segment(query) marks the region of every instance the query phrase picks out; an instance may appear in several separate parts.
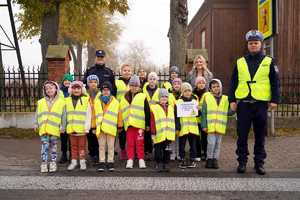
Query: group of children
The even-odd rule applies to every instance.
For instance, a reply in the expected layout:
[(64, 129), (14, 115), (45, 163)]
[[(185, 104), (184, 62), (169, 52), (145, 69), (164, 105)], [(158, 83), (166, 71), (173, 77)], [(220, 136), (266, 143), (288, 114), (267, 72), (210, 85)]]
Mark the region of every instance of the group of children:
[[(112, 87), (111, 83), (105, 81), (99, 88), (99, 78), (95, 75), (87, 76), (87, 86), (85, 87), (81, 81), (73, 81), (71, 74), (66, 74), (60, 88), (56, 82), (46, 81), (43, 87), (44, 97), (38, 101), (37, 105), (35, 130), (38, 130), (41, 140), (41, 173), (57, 171), (57, 142), (60, 136), (62, 155), (60, 163), (68, 161), (67, 152), (70, 148), (70, 163), (67, 169), (74, 170), (79, 164), (80, 170), (86, 170), (86, 156), (87, 142), (90, 156), (97, 162), (97, 171), (114, 170), (115, 141), (119, 139), (120, 160), (127, 160), (125, 168), (130, 169), (134, 167), (135, 156), (137, 156), (139, 169), (146, 168), (145, 154), (152, 155), (153, 147), (157, 170), (161, 172), (169, 171), (167, 163), (171, 160), (178, 159), (180, 168), (196, 168), (196, 161), (205, 160), (207, 168), (218, 168), (218, 163), (222, 136), (226, 131), (227, 116), (231, 114), (227, 96), (222, 94), (222, 84), (218, 79), (214, 79), (209, 83), (202, 77), (198, 77), (195, 82), (195, 89), (187, 82), (182, 83), (179, 77), (179, 71), (176, 66), (170, 67), (170, 80), (159, 87), (158, 77), (156, 73), (151, 71), (145, 80), (144, 71), (137, 73), (141, 76), (133, 75), (131, 65), (122, 65), (121, 70), (121, 77), (116, 80), (117, 93), (116, 97), (111, 95)], [(198, 116), (178, 117), (178, 103), (191, 102), (198, 106)], [(185, 150), (187, 141), (190, 143), (189, 159), (186, 159)], [(206, 90), (208, 84), (210, 91)]]

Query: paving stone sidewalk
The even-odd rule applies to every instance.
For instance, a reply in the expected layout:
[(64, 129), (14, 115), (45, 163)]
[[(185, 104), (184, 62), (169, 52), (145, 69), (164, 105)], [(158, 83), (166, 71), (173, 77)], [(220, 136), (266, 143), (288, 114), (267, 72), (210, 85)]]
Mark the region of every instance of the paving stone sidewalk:
[[(38, 138), (30, 139), (12, 139), (0, 138), (0, 170), (25, 170), (38, 171), (40, 163), (40, 142)], [(268, 137), (266, 141), (266, 146), (268, 155), (265, 166), (269, 171), (276, 172), (284, 171), (285, 172), (300, 172), (300, 136), (295, 136), (291, 137)], [(225, 136), (222, 145), (220, 163), (220, 168), (218, 171), (230, 172), (235, 171), (237, 165), (235, 152), (236, 146), (236, 139), (231, 136)], [(248, 164), (248, 168), (253, 168), (253, 139), (249, 139), (249, 148), (250, 154)], [(129, 171), (125, 169), (125, 163), (117, 160), (115, 168), (119, 171)], [(152, 162), (147, 162), (148, 168), (144, 171), (153, 171), (154, 163)], [(205, 171), (204, 166), (204, 162), (201, 162), (196, 170), (200, 169)], [(171, 164), (171, 169), (179, 170), (176, 166), (176, 161)], [(66, 165), (59, 165), (60, 170), (66, 170)], [(95, 168), (91, 166), (89, 170), (93, 170)]]

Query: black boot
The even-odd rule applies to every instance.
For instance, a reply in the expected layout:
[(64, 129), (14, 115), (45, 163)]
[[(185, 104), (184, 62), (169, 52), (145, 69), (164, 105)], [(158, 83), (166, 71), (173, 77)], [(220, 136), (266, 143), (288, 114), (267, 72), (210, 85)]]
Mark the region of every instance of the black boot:
[(163, 164), (161, 163), (157, 163), (157, 172), (163, 172)]
[(241, 164), (241, 162), (237, 168), (237, 173), (238, 173), (242, 174), (246, 172), (246, 165), (245, 164)]
[(219, 169), (218, 160), (217, 159), (213, 159), (212, 163), (213, 161), (212, 168), (215, 169)]
[(212, 169), (213, 167), (213, 160), (211, 159), (207, 159), (206, 163), (205, 168)]
[(62, 152), (62, 154), (59, 162), (60, 164), (64, 164), (64, 163), (68, 162), (67, 152), (66, 154), (66, 152)]
[(170, 171), (166, 164), (164, 163), (163, 162), (162, 169), (163, 167), (163, 172), (169, 172)]
[(266, 172), (263, 166), (261, 165), (257, 166), (255, 166), (255, 170), (258, 175), (265, 175), (266, 173)]

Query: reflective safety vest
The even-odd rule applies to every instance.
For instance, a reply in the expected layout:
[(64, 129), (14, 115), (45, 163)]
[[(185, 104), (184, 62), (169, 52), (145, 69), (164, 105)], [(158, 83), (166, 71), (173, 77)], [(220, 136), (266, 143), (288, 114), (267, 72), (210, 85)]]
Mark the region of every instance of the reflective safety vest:
[(74, 133), (81, 134), (85, 134), (85, 127), (86, 115), (88, 107), (89, 97), (87, 96), (83, 96), (79, 98), (75, 108), (74, 107), (72, 101), (72, 97), (70, 97), (66, 98), (66, 103), (67, 121), (67, 133), (70, 134)]
[(229, 105), (228, 98), (226, 95), (222, 95), (219, 105), (218, 105), (214, 96), (210, 93), (209, 93), (205, 96), (205, 100), (207, 107), (207, 119), (208, 133), (215, 133), (224, 134), (226, 133), (226, 129), (228, 116), (228, 111)]
[(148, 102), (150, 106), (159, 102), (159, 94), (160, 90), (158, 87), (151, 98), (147, 90), (147, 87), (144, 87), (143, 90), (143, 92), (146, 96)]
[(238, 59), (237, 63), (238, 77), (238, 84), (237, 88), (235, 92), (235, 96), (237, 99), (241, 99), (246, 98), (249, 94), (250, 91), (249, 88), (251, 89), (251, 95), (254, 99), (264, 101), (270, 101), (271, 99), (271, 87), (269, 77), (270, 70), (270, 66), (272, 61), (272, 58), (266, 56), (262, 61), (258, 68), (252, 81), (250, 75), (248, 66), (245, 58), (243, 57), (239, 59)]
[[(210, 93), (211, 92), (205, 92), (199, 100), (198, 98), (199, 102), (199, 104), (198, 102), (199, 107), (200, 112), (202, 110), (202, 106), (206, 95)], [(198, 123), (201, 123), (201, 114), (198, 118)]]
[(147, 96), (143, 93), (139, 93), (134, 96), (132, 101), (131, 104), (129, 104), (124, 95), (121, 99), (120, 106), (120, 111), (122, 114), (122, 118), (124, 125), (125, 130), (127, 130), (129, 126), (132, 126), (136, 128), (145, 129), (145, 121), (144, 102)]
[(155, 122), (156, 134), (154, 138), (154, 144), (160, 143), (166, 140), (173, 141), (175, 141), (175, 124), (174, 107), (171, 105), (168, 106), (168, 111), (167, 116), (164, 110), (159, 104), (156, 104), (151, 106), (153, 111)]
[(59, 137), (60, 135), (60, 130), (62, 122), (61, 119), (63, 114), (65, 103), (65, 99), (59, 96), (52, 105), (51, 110), (48, 109), (48, 105), (46, 100), (47, 99), (43, 98), (37, 102), (37, 119), (39, 130), (39, 135), (41, 136), (47, 134)]
[(127, 86), (123, 80), (115, 80), (116, 87), (117, 89), (117, 93), (116, 97), (118, 101), (120, 101), (122, 96), (124, 96), (127, 91), (129, 90), (129, 86)]
[(172, 89), (172, 85), (169, 81), (165, 81), (162, 86), (164, 88), (168, 90), (168, 91)]
[[(109, 104), (107, 110), (103, 113), (102, 114), (98, 113), (98, 115), (96, 119), (97, 123), (96, 127), (96, 134), (98, 138), (99, 136), (99, 135), (104, 133), (107, 134), (114, 136), (116, 136), (117, 132), (118, 115), (119, 111), (119, 102), (114, 97), (110, 97), (112, 98), (110, 103)], [(101, 107), (101, 102), (99, 98), (98, 98), (95, 105)]]
[[(192, 134), (199, 135), (199, 133), (198, 122), (197, 117), (180, 117), (180, 121), (181, 129), (179, 135), (179, 137), (186, 135), (190, 133)], [(176, 104), (184, 102), (182, 99), (178, 99)], [(193, 99), (192, 101), (198, 101), (194, 99)]]
[(168, 101), (169, 105), (173, 105), (173, 107), (176, 103), (176, 99), (174, 95), (172, 94), (174, 93), (169, 93)]

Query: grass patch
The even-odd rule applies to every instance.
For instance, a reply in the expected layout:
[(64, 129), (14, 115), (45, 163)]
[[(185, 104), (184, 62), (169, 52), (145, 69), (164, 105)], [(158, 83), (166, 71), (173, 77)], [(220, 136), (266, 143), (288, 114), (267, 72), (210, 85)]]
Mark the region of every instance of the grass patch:
[(33, 129), (29, 129), (13, 128), (4, 128), (0, 129), (0, 137), (4, 138), (8, 138), (25, 139), (31, 139), (37, 137), (38, 137), (38, 133), (34, 132)]

